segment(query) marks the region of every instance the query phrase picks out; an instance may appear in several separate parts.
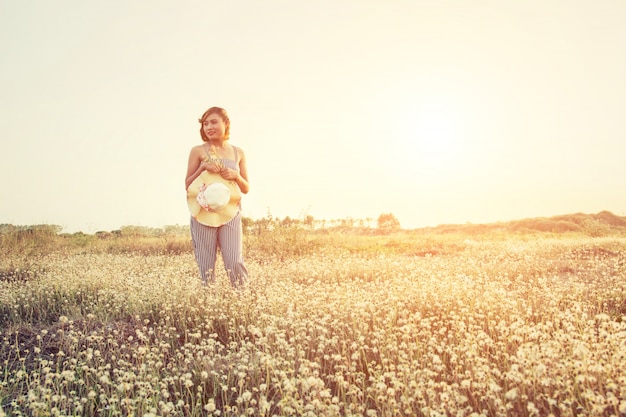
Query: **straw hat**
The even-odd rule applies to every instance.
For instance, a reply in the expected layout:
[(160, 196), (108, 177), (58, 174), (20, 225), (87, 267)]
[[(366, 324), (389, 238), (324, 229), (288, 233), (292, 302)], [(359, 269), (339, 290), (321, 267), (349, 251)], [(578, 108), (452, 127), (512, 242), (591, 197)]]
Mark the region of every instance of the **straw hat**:
[(226, 223), (236, 216), (239, 209), (238, 204), (241, 199), (241, 192), (237, 184), (233, 181), (227, 180), (223, 178), (219, 174), (203, 171), (191, 184), (187, 190), (187, 201), (192, 216), (200, 223), (209, 226), (218, 227)]

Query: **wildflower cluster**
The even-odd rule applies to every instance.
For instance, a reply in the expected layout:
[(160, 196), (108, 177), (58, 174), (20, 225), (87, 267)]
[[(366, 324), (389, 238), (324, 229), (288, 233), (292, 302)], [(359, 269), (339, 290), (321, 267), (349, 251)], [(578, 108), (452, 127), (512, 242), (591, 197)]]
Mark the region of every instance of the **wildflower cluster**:
[(27, 282), (0, 282), (0, 362), (0, 415), (205, 416), (441, 416), (516, 415), (525, 416), (626, 415), (626, 240), (618, 238), (513, 239), (494, 241), (460, 240), (458, 252), (423, 256), (325, 251), (287, 259), (273, 259), (248, 264), (253, 281), (244, 289), (232, 289), (224, 273), (213, 286), (202, 287), (192, 254), (149, 255), (119, 254), (51, 254), (42, 259), (43, 272)]

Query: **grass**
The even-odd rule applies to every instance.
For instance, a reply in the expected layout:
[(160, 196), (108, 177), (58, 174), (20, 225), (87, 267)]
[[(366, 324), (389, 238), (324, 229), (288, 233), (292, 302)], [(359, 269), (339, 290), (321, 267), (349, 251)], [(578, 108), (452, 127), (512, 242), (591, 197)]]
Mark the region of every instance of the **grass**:
[[(48, 236), (45, 240), (5, 233), (1, 239), (3, 257), (0, 263), (0, 415), (197, 416), (323, 416), (617, 416), (626, 415), (626, 241), (619, 224), (600, 228), (588, 219), (578, 229), (565, 231), (521, 229), (518, 224), (443, 226), (439, 228), (388, 233), (362, 229), (314, 231), (297, 228), (279, 228), (246, 237), (246, 256), (252, 283), (244, 290), (232, 290), (223, 272), (215, 285), (202, 288), (187, 236)], [(545, 220), (525, 222), (545, 227)]]

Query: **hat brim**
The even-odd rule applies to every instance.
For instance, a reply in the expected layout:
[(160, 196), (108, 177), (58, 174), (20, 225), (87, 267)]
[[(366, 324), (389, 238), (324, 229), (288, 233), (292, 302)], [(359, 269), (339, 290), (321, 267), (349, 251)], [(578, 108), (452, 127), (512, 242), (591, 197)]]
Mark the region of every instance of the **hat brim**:
[[(222, 178), (219, 174), (203, 171), (190, 185), (187, 190), (187, 202), (191, 215), (200, 223), (208, 226), (217, 227), (221, 226), (229, 221), (236, 216), (239, 210), (239, 203), (241, 199), (241, 192), (236, 182)], [(210, 211), (202, 207), (196, 199), (203, 185), (207, 186), (213, 183), (221, 183), (226, 185), (230, 191), (230, 199), (227, 205), (218, 211)]]

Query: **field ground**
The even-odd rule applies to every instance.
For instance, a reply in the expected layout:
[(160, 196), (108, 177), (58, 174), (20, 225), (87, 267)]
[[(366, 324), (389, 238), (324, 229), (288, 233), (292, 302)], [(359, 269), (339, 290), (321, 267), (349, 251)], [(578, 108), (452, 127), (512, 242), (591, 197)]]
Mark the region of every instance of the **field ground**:
[(187, 238), (126, 236), (98, 239), (87, 236), (64, 237), (3, 234), (0, 268), (0, 415), (132, 416), (273, 416), (626, 416), (626, 234), (620, 225), (593, 219), (578, 227), (574, 221), (543, 219), (517, 224), (449, 226), (410, 232), (272, 230), (246, 237), (246, 252), (251, 281), (244, 289), (231, 289), (219, 264), (218, 283), (202, 288)]

